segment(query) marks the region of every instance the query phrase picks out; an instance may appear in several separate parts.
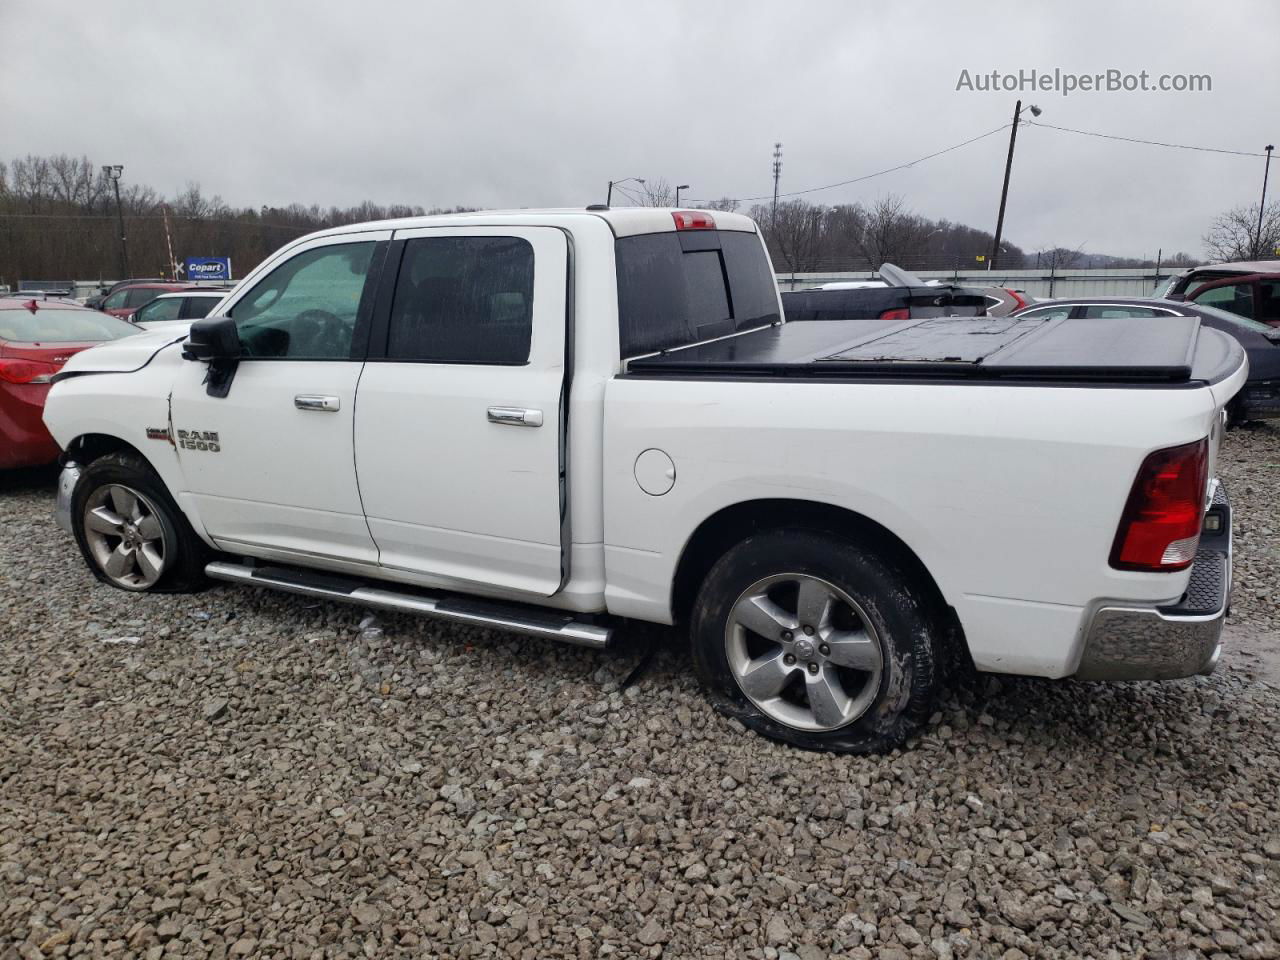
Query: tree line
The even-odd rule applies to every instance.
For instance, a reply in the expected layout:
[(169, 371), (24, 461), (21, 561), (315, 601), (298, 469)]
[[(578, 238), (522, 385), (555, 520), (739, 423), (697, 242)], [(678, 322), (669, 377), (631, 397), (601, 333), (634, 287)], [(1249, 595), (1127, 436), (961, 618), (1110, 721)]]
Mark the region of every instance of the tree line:
[[(26, 156), (0, 165), (0, 283), (15, 286), (18, 280), (117, 279), (123, 277), (114, 183), (88, 156)], [(993, 234), (961, 223), (928, 218), (913, 211), (902, 196), (890, 194), (870, 203), (823, 205), (796, 198), (752, 205), (746, 212), (761, 225), (776, 269), (781, 273), (814, 273), (874, 270), (887, 261), (909, 270), (980, 270), (992, 253)], [(236, 276), (243, 276), (277, 248), (306, 233), (353, 222), (471, 210), (466, 206), (424, 209), (421, 205), (380, 205), (369, 202), (343, 208), (333, 206), (233, 207), (216, 194), (207, 197), (196, 182), (170, 198), (145, 185), (122, 180), (119, 193), (131, 276), (173, 276), (172, 261), (189, 256), (230, 256)], [(1268, 204), (1260, 236), (1256, 231), (1258, 206), (1234, 208), (1215, 219), (1203, 240), (1212, 258), (1224, 260), (1271, 258), (1280, 247), (1280, 204)], [(1154, 259), (1113, 257), (1055, 245), (1031, 251), (1005, 240), (997, 262), (1000, 270), (1084, 267), (1153, 267)], [(675, 191), (666, 180), (655, 178), (615, 189), (620, 202), (651, 206), (672, 206)], [(1171, 266), (1200, 262), (1185, 252), (1161, 254), (1160, 264)], [(742, 204), (728, 197), (703, 205), (712, 210), (738, 211)]]

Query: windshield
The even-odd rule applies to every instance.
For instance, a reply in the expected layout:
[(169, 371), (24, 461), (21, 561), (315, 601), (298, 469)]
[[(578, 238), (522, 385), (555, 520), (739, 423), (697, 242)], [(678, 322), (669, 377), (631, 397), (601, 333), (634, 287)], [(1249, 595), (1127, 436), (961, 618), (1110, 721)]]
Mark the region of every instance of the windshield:
[(1273, 339), (1280, 335), (1280, 331), (1268, 324), (1199, 302), (1195, 302), (1195, 310), (1207, 316), (1229, 322), (1239, 327), (1262, 334)]
[(66, 343), (99, 342), (117, 339), (141, 332), (137, 327), (123, 320), (89, 309), (38, 309), (34, 312), (24, 308), (0, 309), (0, 339), (18, 342), (43, 343)]

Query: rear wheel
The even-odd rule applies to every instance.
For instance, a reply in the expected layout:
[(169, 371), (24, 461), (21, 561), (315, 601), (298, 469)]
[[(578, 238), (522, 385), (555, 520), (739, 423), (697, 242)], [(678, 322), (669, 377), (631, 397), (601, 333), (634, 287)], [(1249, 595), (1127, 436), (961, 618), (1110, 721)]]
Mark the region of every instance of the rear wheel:
[(138, 455), (119, 451), (94, 460), (84, 471), (72, 497), (72, 519), (75, 538), (88, 565), (99, 580), (121, 589), (138, 592), (187, 592), (205, 584), (203, 569), (210, 554), (151, 467)]
[(735, 546), (712, 568), (699, 595), (692, 624), (695, 664), (719, 709), (765, 736), (807, 748), (858, 753), (885, 751), (900, 745), (929, 713), (936, 685), (934, 631), (922, 593), (898, 568), (876, 554), (831, 534), (802, 530), (783, 530), (756, 535)]

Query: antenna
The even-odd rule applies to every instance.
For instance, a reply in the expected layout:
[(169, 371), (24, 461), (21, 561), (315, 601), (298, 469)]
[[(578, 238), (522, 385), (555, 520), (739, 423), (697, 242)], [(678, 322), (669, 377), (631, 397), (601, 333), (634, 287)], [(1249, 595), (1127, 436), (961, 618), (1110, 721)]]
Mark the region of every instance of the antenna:
[(771, 212), (771, 227), (776, 225), (776, 211), (778, 199), (780, 174), (782, 167), (782, 142), (775, 142), (774, 147), (772, 168), (773, 178), (773, 196)]

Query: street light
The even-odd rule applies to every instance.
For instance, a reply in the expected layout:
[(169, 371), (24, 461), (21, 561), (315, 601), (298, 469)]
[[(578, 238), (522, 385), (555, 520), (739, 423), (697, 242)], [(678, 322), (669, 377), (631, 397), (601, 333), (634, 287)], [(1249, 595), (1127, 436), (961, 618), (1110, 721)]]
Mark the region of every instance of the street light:
[(680, 190), (689, 189), (690, 185), (686, 184), (681, 185), (677, 185), (675, 189), (675, 200), (674, 205), (679, 208), (680, 202)]
[(1266, 163), (1264, 169), (1264, 177), (1259, 211), (1257, 231), (1255, 236), (1254, 255), (1256, 261), (1261, 255), (1261, 236), (1265, 204), (1267, 182), (1269, 171), (1269, 164), (1274, 145), (1267, 145), (1265, 149), (1266, 153)]
[[(1017, 130), (1020, 123), (1020, 116), (1022, 109), (1022, 101), (1017, 100), (1015, 107), (1003, 183), (997, 223), (991, 256), (988, 261), (988, 270), (994, 270), (999, 253), (1012, 163), (1016, 139)], [(1038, 106), (1030, 104), (1028, 108), (1033, 116), (1037, 117), (1041, 115), (1042, 111)]]
[(633, 181), (643, 185), (647, 182), (644, 178), (634, 177), (629, 177), (614, 181), (610, 180), (608, 183), (608, 189), (607, 193), (606, 206), (610, 206), (612, 191), (615, 186)]
[(101, 168), (104, 176), (111, 180), (113, 184), (117, 209), (118, 223), (120, 238), (120, 253), (121, 279), (128, 279), (130, 275), (127, 253), (127, 242), (124, 225), (119, 184), (123, 169), (123, 165), (105, 165)]

